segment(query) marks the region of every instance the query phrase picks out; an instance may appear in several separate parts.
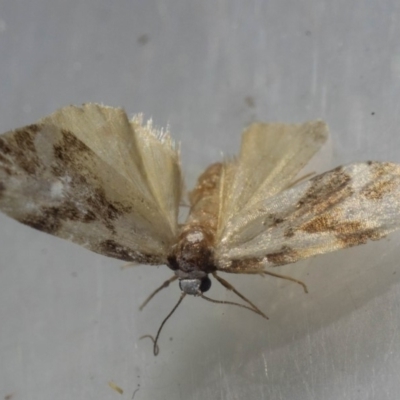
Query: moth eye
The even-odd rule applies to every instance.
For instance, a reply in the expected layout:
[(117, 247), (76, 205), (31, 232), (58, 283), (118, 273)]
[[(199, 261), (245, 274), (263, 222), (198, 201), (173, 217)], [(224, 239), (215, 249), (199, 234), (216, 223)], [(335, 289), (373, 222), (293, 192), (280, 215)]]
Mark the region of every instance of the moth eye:
[(206, 277), (202, 279), (200, 286), (200, 290), (202, 293), (206, 292), (210, 289), (211, 285), (211, 280), (207, 277)]
[(179, 265), (177, 261), (176, 256), (170, 256), (167, 258), (168, 264), (168, 266), (173, 270), (177, 270), (179, 269)]

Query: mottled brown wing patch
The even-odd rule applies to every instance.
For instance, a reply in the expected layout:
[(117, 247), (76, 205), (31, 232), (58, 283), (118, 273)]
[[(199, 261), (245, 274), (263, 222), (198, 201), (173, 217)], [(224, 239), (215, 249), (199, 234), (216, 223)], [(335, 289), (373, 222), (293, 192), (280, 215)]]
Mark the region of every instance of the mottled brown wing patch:
[[(131, 207), (122, 205), (117, 202), (113, 202), (106, 198), (104, 190), (91, 172), (89, 160), (94, 157), (90, 149), (70, 132), (65, 130), (61, 130), (61, 140), (53, 145), (53, 160), (50, 165), (53, 185), (57, 184), (57, 179), (63, 180), (67, 175), (68, 179), (68, 191), (60, 186), (64, 200), (55, 206), (42, 205), (33, 212), (22, 216), (19, 221), (36, 229), (55, 235), (62, 227), (64, 221), (78, 221), (84, 223), (99, 221), (109, 229), (111, 233), (115, 233), (113, 221), (122, 215), (131, 211)], [(40, 127), (36, 124), (15, 132), (7, 144), (3, 143), (3, 147), (7, 150), (5, 154), (15, 161), (19, 168), (34, 179), (36, 175), (40, 177), (46, 168), (40, 160), (35, 147), (35, 136), (40, 134)], [(86, 195), (79, 194), (82, 190), (82, 185), (91, 189), (86, 191)], [(12, 165), (10, 161), (4, 165)], [(90, 175), (92, 182), (87, 179)], [(6, 187), (4, 182), (1, 186)], [(74, 195), (74, 191), (79, 193)]]
[(340, 167), (311, 179), (297, 186), (284, 191), (273, 198), (262, 201), (250, 212), (240, 214), (228, 224), (225, 236), (217, 247), (216, 254), (219, 269), (227, 270), (239, 267), (245, 272), (247, 260), (249, 271), (253, 272), (254, 268), (262, 269), (268, 266), (277, 266), (290, 263), (319, 254), (366, 243), (369, 240), (379, 240), (392, 231), (400, 227), (400, 165), (389, 163), (368, 162)]
[(57, 233), (62, 227), (64, 221), (79, 221), (85, 223), (96, 221), (98, 216), (92, 211), (88, 210), (83, 214), (77, 209), (75, 205), (69, 202), (65, 202), (61, 207), (45, 207), (38, 209), (36, 213), (29, 214), (19, 220), (21, 222), (34, 228), (50, 234), (57, 235)]
[(365, 229), (358, 231), (352, 232), (348, 232), (344, 234), (337, 234), (336, 237), (339, 243), (339, 248), (346, 248), (360, 245), (365, 244), (370, 240), (374, 241), (379, 240), (387, 236), (387, 234), (382, 232), (381, 229), (369, 229), (365, 228)]
[(149, 264), (158, 264), (160, 259), (152, 254), (144, 254), (136, 251), (136, 252), (125, 246), (118, 244), (115, 240), (109, 239), (103, 241), (99, 243), (97, 252), (108, 256), (114, 258), (126, 261), (134, 261), (138, 263)]
[(4, 183), (0, 182), (0, 199), (2, 195), (5, 190), (5, 187)]
[(271, 253), (266, 255), (267, 260), (268, 262), (277, 266), (283, 265), (296, 262), (297, 261), (301, 258), (299, 252), (295, 250), (294, 250), (288, 246), (283, 246), (281, 250), (275, 253)]
[(311, 185), (304, 195), (298, 201), (296, 206), (301, 212), (312, 208), (314, 214), (320, 213), (336, 204), (345, 198), (347, 198), (352, 195), (351, 176), (344, 171), (342, 167), (337, 167), (327, 175), (323, 174), (310, 179)]
[(378, 230), (371, 229), (366, 225), (364, 221), (343, 221), (340, 216), (342, 212), (337, 215), (326, 214), (318, 216), (301, 226), (300, 229), (308, 233), (317, 234), (319, 233), (330, 232), (334, 235), (340, 243), (340, 247), (351, 247), (357, 245), (364, 244), (369, 240), (378, 240), (385, 236), (384, 234), (380, 234)]
[(294, 250), (288, 246), (283, 245), (280, 249), (273, 253), (267, 254), (263, 257), (258, 257), (239, 259), (232, 260), (228, 268), (220, 269), (225, 272), (236, 273), (259, 273), (265, 270), (266, 264), (267, 263), (274, 266), (279, 266), (287, 264), (294, 263), (298, 261), (304, 257), (301, 252)]
[(396, 184), (396, 181), (392, 179), (393, 175), (396, 171), (395, 165), (390, 163), (385, 163), (369, 162), (368, 165), (370, 165), (372, 178), (370, 182), (366, 184), (361, 192), (361, 194), (370, 200), (380, 200), (394, 189)]
[[(149, 126), (140, 131), (139, 122), (131, 125), (122, 110), (94, 105), (87, 105), (81, 108), (67, 107), (32, 125), (6, 133), (0, 137), (0, 209), (11, 217), (34, 228), (72, 241), (98, 253), (123, 260), (158, 264), (165, 263), (170, 247), (175, 240), (173, 214), (177, 213), (173, 205), (163, 198), (163, 193), (157, 193), (157, 204), (146, 178), (134, 163), (140, 164), (140, 150), (145, 147), (147, 139), (156, 146), (158, 157), (163, 159), (163, 166), (173, 173), (166, 174), (165, 187), (181, 187), (178, 158), (165, 135), (158, 139)], [(128, 158), (131, 168), (125, 168), (121, 158), (130, 149), (138, 154), (134, 162)], [(149, 157), (145, 162), (148, 169), (152, 169), (152, 161)], [(140, 139), (141, 149), (136, 148), (135, 138)], [(163, 200), (169, 209), (162, 209), (159, 205)], [(177, 177), (176, 181), (170, 182), (173, 176)]]
[(302, 230), (309, 233), (313, 233), (332, 232), (345, 234), (348, 232), (352, 232), (360, 230), (362, 224), (358, 221), (353, 221), (349, 222), (345, 221), (340, 221), (340, 219), (335, 217), (331, 215), (322, 215), (314, 218), (310, 221), (302, 225), (300, 228)]
[(34, 137), (41, 127), (37, 124), (33, 124), (24, 128), (24, 129), (15, 131), (15, 133), (12, 140), (7, 143), (4, 139), (0, 137), (0, 149), (1, 155), (0, 160), (5, 167), (5, 171), (9, 174), (11, 174), (12, 161), (10, 160), (10, 156), (12, 159), (23, 171), (29, 175), (34, 175), (41, 164), (35, 150), (34, 143)]
[(270, 227), (271, 226), (277, 226), (282, 223), (284, 222), (284, 218), (281, 217), (273, 214), (268, 214), (262, 222), (262, 225)]

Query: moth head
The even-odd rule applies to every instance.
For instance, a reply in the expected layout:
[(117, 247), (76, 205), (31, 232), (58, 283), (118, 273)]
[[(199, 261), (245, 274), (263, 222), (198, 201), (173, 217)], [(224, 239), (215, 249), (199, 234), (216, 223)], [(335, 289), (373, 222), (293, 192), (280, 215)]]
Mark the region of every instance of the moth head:
[(188, 279), (183, 279), (179, 280), (179, 284), (180, 288), (184, 293), (192, 295), (200, 295), (209, 290), (211, 286), (211, 280), (207, 277), (209, 276), (206, 276), (202, 278)]

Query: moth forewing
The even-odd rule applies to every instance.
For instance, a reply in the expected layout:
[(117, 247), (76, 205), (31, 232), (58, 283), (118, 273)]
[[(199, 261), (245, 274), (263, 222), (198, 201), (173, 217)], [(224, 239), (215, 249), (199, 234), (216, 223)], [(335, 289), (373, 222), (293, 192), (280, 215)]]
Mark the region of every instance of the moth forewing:
[(377, 240), (400, 227), (400, 166), (392, 163), (369, 162), (349, 165), (332, 170), (256, 204), (252, 212), (242, 212), (230, 221), (225, 231), (225, 235), (216, 249), (216, 257), (221, 261), (222, 269), (228, 269), (242, 261), (241, 266), (247, 259), (249, 269), (287, 264), (316, 255), (365, 243), (369, 240)]
[(101, 106), (96, 104), (86, 104), (81, 107), (72, 106), (66, 107), (39, 122), (46, 126), (56, 126), (63, 130), (71, 132), (120, 175), (125, 177), (132, 187), (136, 188), (147, 204), (155, 204), (161, 214), (166, 217), (170, 226), (170, 235), (177, 235), (177, 216), (181, 194), (182, 179), (180, 167), (179, 153), (173, 144), (168, 132), (160, 131), (153, 128), (151, 121), (144, 123), (142, 115), (135, 116), (129, 121), (124, 109)]
[[(134, 136), (140, 134), (132, 131), (130, 124), (122, 110), (94, 105), (87, 105), (80, 108), (69, 106), (30, 126), (6, 133), (0, 137), (0, 210), (21, 222), (43, 231), (72, 241), (100, 254), (125, 260), (155, 264), (166, 263), (168, 253), (176, 238), (176, 224), (171, 223), (170, 212), (174, 217), (178, 211), (160, 207), (139, 168), (140, 151), (133, 140)], [(166, 171), (164, 178), (172, 189), (180, 184), (180, 175), (176, 177)], [(123, 166), (123, 157), (127, 158), (126, 163), (129, 167)], [(131, 154), (136, 154), (136, 159), (132, 163)]]

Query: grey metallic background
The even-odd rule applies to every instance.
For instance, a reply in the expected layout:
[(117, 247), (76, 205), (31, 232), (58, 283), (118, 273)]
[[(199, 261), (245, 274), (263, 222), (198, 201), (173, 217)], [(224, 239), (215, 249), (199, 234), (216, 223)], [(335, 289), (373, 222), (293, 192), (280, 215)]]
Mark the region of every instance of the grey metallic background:
[[(177, 284), (162, 293), (141, 313), (137, 308), (147, 295), (171, 273), (166, 267), (138, 267), (121, 271), (119, 262), (93, 254), (72, 244), (35, 231), (0, 215), (0, 399), (11, 393), (14, 399), (130, 399), (135, 389), (140, 388), (134, 399), (305, 399), (399, 399), (400, 387), (400, 296), (399, 233), (379, 242), (324, 256), (282, 268), (283, 272), (307, 281), (310, 293), (305, 295), (299, 286), (274, 279), (235, 276), (229, 279), (270, 316), (270, 322), (242, 309), (210, 304), (196, 298), (187, 298), (166, 326), (161, 338), (159, 357), (153, 357), (150, 340), (137, 340), (142, 334), (154, 333), (179, 296)], [(225, 154), (236, 154), (240, 141), (240, 131), (253, 120), (301, 121), (323, 117), (331, 126), (333, 151), (320, 158), (324, 168), (353, 161), (370, 159), (400, 161), (400, 2), (396, 0), (369, 1), (273, 0), (229, 0), (221, 1), (0, 0), (0, 131), (28, 124), (64, 105), (96, 102), (125, 107), (129, 114), (142, 111), (162, 127), (169, 123), (173, 137), (182, 143), (182, 157), (189, 189), (202, 169)], [(232, 296), (215, 284), (209, 294), (216, 298), (234, 300)], [(126, 391), (122, 397), (107, 386), (111, 379)]]

